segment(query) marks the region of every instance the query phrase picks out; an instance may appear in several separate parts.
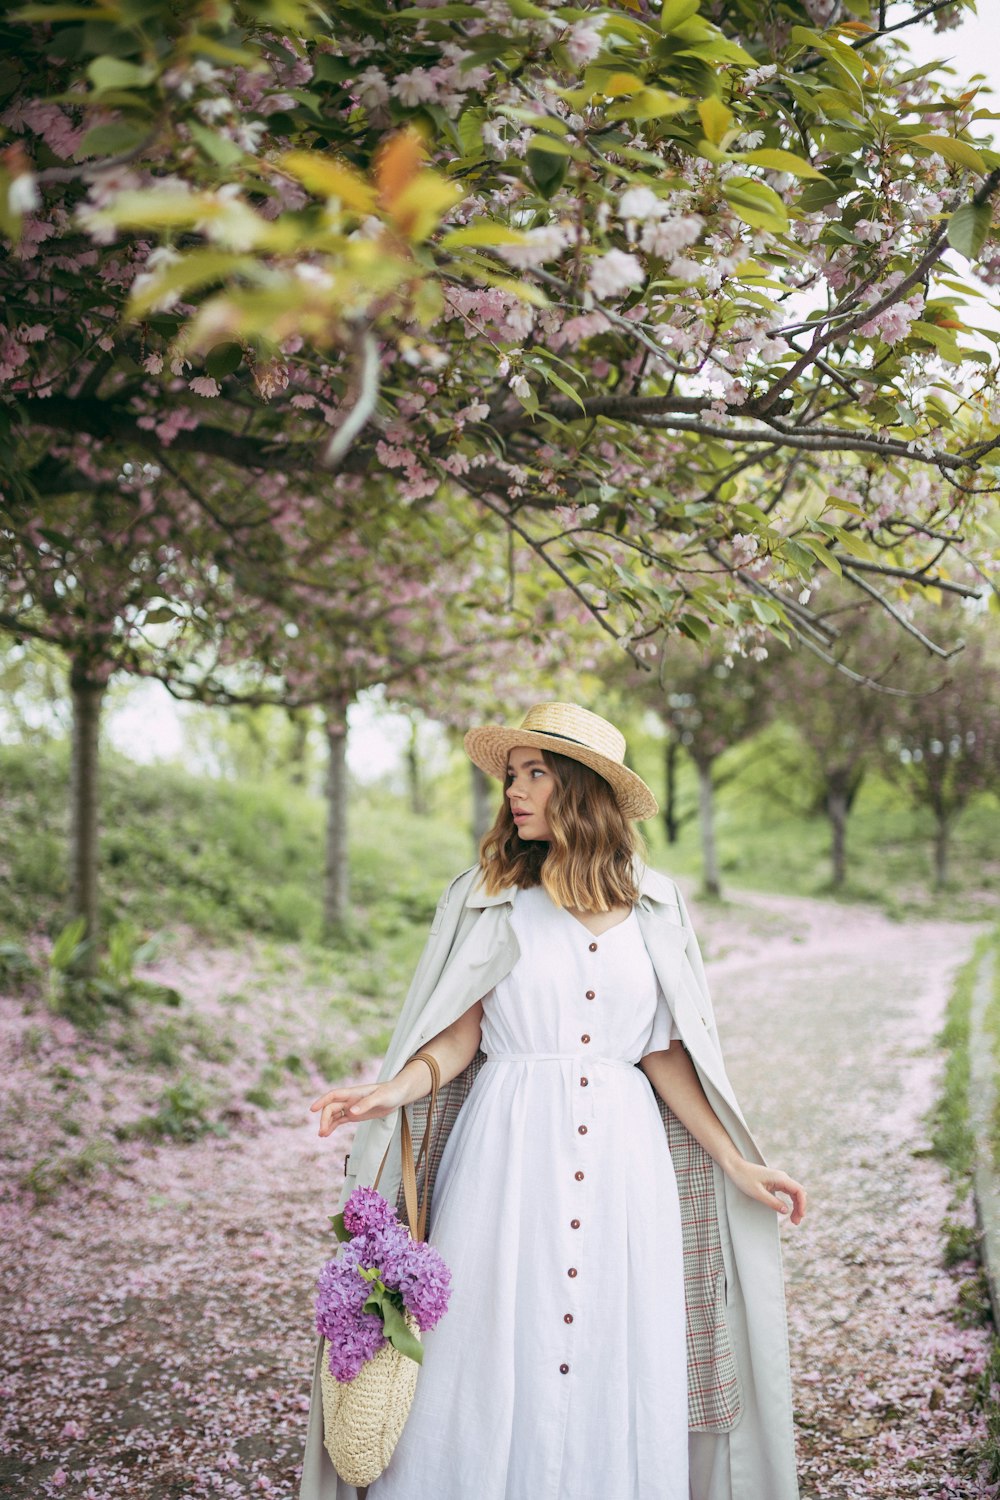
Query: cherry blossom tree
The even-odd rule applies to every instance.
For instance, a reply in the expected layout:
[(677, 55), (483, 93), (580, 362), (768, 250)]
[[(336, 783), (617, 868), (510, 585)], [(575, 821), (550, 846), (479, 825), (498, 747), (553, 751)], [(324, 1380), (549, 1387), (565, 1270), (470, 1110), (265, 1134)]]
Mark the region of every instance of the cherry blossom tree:
[(170, 464), (197, 490), (214, 473), (232, 490), (280, 480), (337, 507), (359, 477), (404, 532), (415, 511), (458, 495), (479, 526), (514, 535), (610, 636), (630, 647), (659, 630), (810, 633), (829, 655), (837, 642), (801, 595), (810, 575), (826, 567), (889, 606), (907, 590), (972, 591), (989, 563), (983, 516), (995, 493), (1000, 431), (991, 336), (974, 332), (975, 302), (962, 257), (990, 284), (1000, 276), (1000, 233), (993, 221), (1000, 162), (989, 141), (993, 116), (983, 90), (908, 60), (907, 28), (957, 23), (960, 4), (886, 5), (789, 0), (777, 11), (748, 0), (557, 6), (510, 0), (386, 7), (338, 6), (336, 27), (298, 0), (187, 7), (36, 0), (3, 22), (2, 127), (4, 328), (0, 373), (11, 430), (4, 467), (12, 493), (52, 481), (51, 443), (86, 444), (105, 476), (138, 459)]

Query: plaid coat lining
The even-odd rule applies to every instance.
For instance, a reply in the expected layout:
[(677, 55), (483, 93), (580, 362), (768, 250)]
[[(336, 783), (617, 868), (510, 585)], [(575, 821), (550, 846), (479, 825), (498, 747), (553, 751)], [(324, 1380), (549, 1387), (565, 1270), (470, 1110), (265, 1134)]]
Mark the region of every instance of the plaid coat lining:
[[(662, 1101), (658, 1100), (678, 1185), (683, 1231), (687, 1341), (689, 1428), (696, 1431), (718, 1432), (731, 1430), (741, 1412), (741, 1402), (738, 1371), (726, 1320), (726, 1273), (718, 1223), (713, 1160)], [(440, 1091), (432, 1127), (428, 1166), (430, 1174), (429, 1218), (432, 1222), (434, 1183), (448, 1137), (476, 1077), (486, 1058), (480, 1050), (466, 1069)], [(412, 1105), (413, 1141), (420, 1142), (425, 1128), (429, 1096)], [(418, 1193), (423, 1196), (425, 1172), (422, 1167), (418, 1179)], [(405, 1217), (401, 1189), (396, 1207)]]

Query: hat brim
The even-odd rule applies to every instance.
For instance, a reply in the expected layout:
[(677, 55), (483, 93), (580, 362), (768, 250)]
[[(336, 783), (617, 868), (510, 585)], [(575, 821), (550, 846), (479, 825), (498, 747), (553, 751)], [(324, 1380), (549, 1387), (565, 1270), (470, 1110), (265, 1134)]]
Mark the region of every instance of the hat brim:
[(620, 809), (626, 817), (639, 820), (654, 817), (658, 811), (658, 804), (653, 793), (642, 779), (628, 768), (595, 750), (557, 735), (496, 725), (488, 725), (469, 729), (464, 738), (464, 747), (471, 761), (489, 775), (501, 781), (506, 779), (509, 752), (516, 747), (540, 748), (581, 762), (596, 772), (611, 785)]

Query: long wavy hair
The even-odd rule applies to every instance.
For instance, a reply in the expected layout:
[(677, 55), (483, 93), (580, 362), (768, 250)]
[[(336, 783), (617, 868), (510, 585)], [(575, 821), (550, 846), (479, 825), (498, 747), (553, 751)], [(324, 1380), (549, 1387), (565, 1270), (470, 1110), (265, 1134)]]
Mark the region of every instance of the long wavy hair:
[(609, 783), (591, 768), (571, 758), (543, 749), (540, 753), (556, 781), (544, 811), (552, 836), (548, 842), (521, 839), (506, 794), (494, 823), (480, 842), (480, 860), (487, 895), (511, 885), (523, 888), (542, 884), (557, 906), (598, 912), (636, 903), (639, 893), (634, 864), (636, 855), (646, 858), (645, 845), (636, 827), (621, 811)]

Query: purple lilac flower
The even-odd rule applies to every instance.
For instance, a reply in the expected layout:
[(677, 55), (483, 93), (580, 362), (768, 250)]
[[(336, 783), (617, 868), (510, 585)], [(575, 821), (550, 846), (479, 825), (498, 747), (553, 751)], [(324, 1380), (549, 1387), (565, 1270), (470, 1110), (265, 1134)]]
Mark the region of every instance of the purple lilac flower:
[[(376, 1314), (361, 1311), (371, 1289), (358, 1272), (356, 1257), (342, 1257), (324, 1264), (317, 1282), (316, 1321), (317, 1332), (328, 1340), (329, 1364), (332, 1374), (340, 1381), (352, 1380), (364, 1365), (386, 1342), (381, 1318)], [(346, 1244), (345, 1251), (353, 1248)]]
[(339, 1382), (354, 1379), (364, 1364), (386, 1344), (382, 1317), (362, 1311), (373, 1285), (361, 1275), (361, 1270), (375, 1270), (388, 1292), (396, 1292), (422, 1332), (434, 1327), (447, 1309), (452, 1274), (434, 1247), (413, 1241), (407, 1228), (401, 1223), (384, 1199), (372, 1189), (361, 1188), (352, 1193), (344, 1210), (344, 1223), (353, 1237), (341, 1245), (338, 1256), (324, 1264), (317, 1283), (316, 1330), (329, 1341), (329, 1370)]
[(394, 1218), (391, 1223), (370, 1229), (350, 1242), (358, 1246), (359, 1259), (367, 1268), (378, 1267), (387, 1286), (393, 1283), (392, 1270), (400, 1256), (405, 1256), (409, 1246), (413, 1244), (407, 1227)]
[(390, 1224), (395, 1220), (395, 1213), (384, 1197), (373, 1188), (362, 1186), (355, 1189), (348, 1198), (343, 1210), (343, 1216), (345, 1227), (352, 1235), (365, 1233), (371, 1229), (381, 1228)]
[(447, 1310), (450, 1295), (451, 1273), (438, 1251), (426, 1243), (412, 1242), (407, 1252), (395, 1269), (397, 1279), (394, 1283), (401, 1292), (406, 1309), (412, 1314), (420, 1330), (426, 1331), (435, 1326)]

